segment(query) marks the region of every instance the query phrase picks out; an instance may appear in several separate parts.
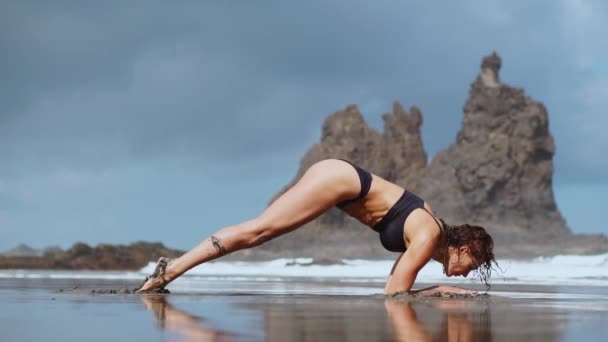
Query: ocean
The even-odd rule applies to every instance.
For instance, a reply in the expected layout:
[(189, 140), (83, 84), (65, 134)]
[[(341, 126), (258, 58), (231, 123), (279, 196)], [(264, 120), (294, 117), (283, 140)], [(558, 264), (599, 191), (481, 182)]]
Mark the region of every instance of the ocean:
[[(218, 261), (196, 267), (169, 285), (170, 295), (108, 294), (92, 293), (100, 289), (135, 288), (154, 269), (153, 262), (138, 271), (0, 270), (0, 325), (2, 341), (75, 340), (101, 341), (114, 340), (154, 340), (321, 341), (325, 340), (340, 341), (448, 340), (471, 341), (531, 340), (544, 341), (604, 341), (608, 333), (608, 254), (585, 256), (562, 255), (528, 260), (502, 260), (492, 276), (491, 289), (485, 294), (473, 299), (432, 298), (428, 299), (397, 298), (389, 300), (382, 295), (385, 281), (394, 261), (346, 260), (334, 265), (309, 265), (313, 259), (278, 259), (266, 262)], [(415, 287), (446, 283), (478, 289), (483, 292), (485, 288), (472, 273), (468, 278), (443, 276), (439, 263), (430, 263), (419, 274)]]
[[(279, 259), (263, 262), (234, 261), (230, 262), (220, 261), (207, 263), (194, 268), (171, 284), (175, 291), (196, 291), (198, 281), (254, 281), (279, 282), (301, 278), (351, 283), (378, 283), (365, 294), (372, 294), (381, 291), (394, 261), (390, 260), (342, 260), (343, 264), (327, 265), (314, 265), (311, 258), (298, 258), (294, 259)], [(527, 285), (608, 286), (608, 253), (599, 255), (560, 255), (549, 257), (541, 257), (527, 261), (515, 260), (501, 260), (492, 273), (491, 283), (498, 285), (510, 284)], [(152, 273), (156, 262), (151, 262), (139, 271), (73, 271), (39, 270), (0, 270), (0, 278), (31, 279), (38, 278), (61, 279), (110, 279), (139, 280)], [(445, 277), (442, 272), (442, 267), (439, 263), (431, 261), (418, 273), (417, 282), (424, 283), (462, 283), (479, 284), (475, 274), (471, 273), (467, 279), (460, 277)]]

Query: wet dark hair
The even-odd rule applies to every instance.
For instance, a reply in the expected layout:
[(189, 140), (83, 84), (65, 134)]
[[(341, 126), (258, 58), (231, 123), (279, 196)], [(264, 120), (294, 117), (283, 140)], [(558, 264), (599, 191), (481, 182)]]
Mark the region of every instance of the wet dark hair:
[(490, 287), (489, 281), (491, 276), (492, 267), (492, 263), (498, 266), (493, 251), (493, 239), (483, 227), (466, 224), (455, 226), (448, 225), (441, 219), (446, 231), (447, 241), (447, 247), (452, 246), (458, 248), (464, 246), (468, 246), (472, 257), (476, 263), (475, 271), (478, 275), (481, 281), (486, 285), (489, 291)]

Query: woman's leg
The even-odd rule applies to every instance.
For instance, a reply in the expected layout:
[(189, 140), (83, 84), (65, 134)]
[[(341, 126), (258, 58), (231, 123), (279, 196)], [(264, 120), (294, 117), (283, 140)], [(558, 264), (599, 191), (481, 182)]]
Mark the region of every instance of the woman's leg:
[(260, 245), (265, 242), (293, 230), (317, 217), (341, 201), (356, 197), (360, 191), (360, 183), (356, 171), (348, 164), (340, 160), (329, 159), (317, 163), (310, 167), (296, 184), (272, 203), (259, 217), (236, 225), (226, 227), (218, 231), (179, 258), (169, 261), (160, 279), (151, 278), (141, 287), (142, 291), (161, 287), (197, 265), (217, 258), (235, 251)]

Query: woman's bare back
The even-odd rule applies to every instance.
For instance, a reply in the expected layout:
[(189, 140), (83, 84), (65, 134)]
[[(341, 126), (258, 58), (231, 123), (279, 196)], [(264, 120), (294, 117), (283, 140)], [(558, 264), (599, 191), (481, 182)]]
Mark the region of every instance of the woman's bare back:
[(403, 188), (376, 175), (372, 174), (372, 181), (370, 189), (366, 197), (354, 202), (343, 208), (346, 213), (371, 228), (381, 221), (384, 216), (397, 201), (404, 192)]

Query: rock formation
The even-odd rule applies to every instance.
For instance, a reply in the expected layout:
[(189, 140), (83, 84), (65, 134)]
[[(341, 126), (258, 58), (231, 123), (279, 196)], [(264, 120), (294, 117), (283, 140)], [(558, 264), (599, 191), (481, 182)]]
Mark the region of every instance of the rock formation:
[[(608, 249), (608, 242), (603, 235), (575, 236), (569, 230), (555, 203), (552, 187), (554, 143), (548, 127), (548, 114), (543, 104), (528, 97), (522, 89), (509, 86), (500, 81), (499, 72), (502, 62), (497, 53), (483, 58), (480, 73), (470, 87), (469, 97), (465, 104), (462, 126), (454, 143), (446, 150), (439, 152), (428, 166), (420, 134), (422, 115), (419, 109), (413, 106), (407, 114), (398, 102), (394, 103), (392, 112), (383, 116), (385, 124), (383, 134), (369, 128), (355, 105), (351, 105), (329, 116), (323, 125), (320, 143), (313, 146), (303, 158), (297, 176), (280, 194), (295, 183), (314, 162), (327, 158), (346, 158), (380, 176), (419, 194), (429, 202), (438, 214), (452, 224), (469, 223), (485, 226), (495, 238), (498, 253), (507, 256), (530, 256), (568, 251), (580, 253), (604, 251)], [(241, 253), (249, 257), (265, 253), (286, 256), (343, 257), (387, 257), (377, 240), (377, 234), (337, 209), (333, 209), (294, 233), (269, 242), (259, 252), (251, 251)]]
[(422, 115), (418, 107), (411, 107), (409, 115), (399, 102), (393, 102), (393, 112), (382, 115), (385, 123), (383, 135), (367, 125), (356, 105), (348, 105), (344, 111), (339, 111), (329, 116), (325, 121), (322, 127), (321, 142), (313, 146), (306, 154), (302, 160), (299, 171), (293, 181), (284, 188), (277, 196), (293, 185), (311, 165), (318, 161), (328, 158), (344, 158), (372, 171), (385, 179), (399, 183), (413, 184), (417, 187), (427, 163), (427, 157), (422, 144), (420, 129), (422, 122)]
[[(399, 103), (395, 102), (391, 113), (383, 115), (385, 126), (382, 134), (371, 128), (366, 123), (356, 105), (349, 105), (343, 110), (330, 115), (323, 124), (320, 143), (313, 146), (302, 159), (299, 170), (294, 179), (275, 198), (295, 183), (311, 165), (318, 161), (328, 158), (345, 158), (388, 180), (402, 184), (411, 184), (410, 188), (417, 189), (427, 163), (427, 157), (422, 144), (420, 129), (422, 122), (422, 114), (418, 108), (412, 107), (408, 114)], [(282, 256), (299, 256), (306, 255), (324, 258), (334, 258), (338, 256), (356, 258), (364, 256), (369, 257), (385, 257), (389, 254), (378, 247), (378, 235), (354, 219), (349, 217), (339, 210), (335, 208), (291, 234), (274, 240), (260, 248), (239, 253), (237, 257), (253, 257), (278, 254)]]
[(439, 152), (433, 159), (425, 174), (420, 194), (433, 205), (435, 212), (456, 224), (467, 222), (484, 226), (494, 237), (498, 252), (507, 255), (541, 255), (569, 251), (573, 253), (606, 251), (608, 242), (602, 235), (573, 235), (558, 209), (553, 194), (553, 157), (556, 149), (548, 125), (548, 114), (543, 104), (526, 96), (523, 89), (515, 88), (500, 82), (499, 72), (501, 65), (501, 58), (494, 53), (482, 60), (480, 74), (471, 85), (469, 97), (464, 107), (463, 123), (455, 142), (447, 150)]
[[(488, 226), (493, 233), (502, 234), (524, 233), (533, 238), (542, 238), (569, 235), (569, 231), (564, 220), (556, 207), (552, 189), (554, 142), (548, 128), (548, 116), (544, 105), (526, 96), (523, 90), (500, 83), (498, 74), (501, 62), (496, 53), (483, 59), (481, 73), (471, 86), (469, 98), (465, 105), (463, 122), (455, 142), (448, 149), (437, 154), (428, 169), (421, 194), (431, 203), (437, 212), (459, 222), (473, 222)], [(497, 224), (501, 229), (492, 229)]]
[(176, 257), (184, 253), (181, 251), (170, 249), (159, 243), (137, 242), (127, 246), (121, 245), (98, 244), (98, 246), (92, 247), (84, 243), (77, 243), (67, 250), (47, 250), (43, 255), (39, 256), (28, 255), (26, 256), (0, 256), (0, 269), (76, 269), (99, 270), (138, 270), (147, 265), (151, 260), (155, 261), (161, 256), (172, 257)]
[(31, 247), (26, 244), (21, 243), (16, 247), (12, 249), (2, 253), (0, 253), (0, 256), (15, 257), (32, 257), (41, 256), (43, 253), (43, 251), (35, 249)]

